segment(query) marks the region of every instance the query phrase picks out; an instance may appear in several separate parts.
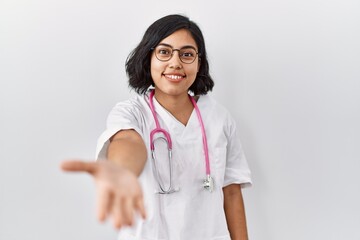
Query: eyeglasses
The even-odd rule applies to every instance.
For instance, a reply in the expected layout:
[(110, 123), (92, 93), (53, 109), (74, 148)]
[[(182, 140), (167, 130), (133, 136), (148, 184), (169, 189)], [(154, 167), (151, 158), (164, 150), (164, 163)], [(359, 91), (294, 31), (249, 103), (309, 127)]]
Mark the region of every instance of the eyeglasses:
[(157, 47), (150, 49), (155, 51), (155, 55), (158, 60), (163, 62), (168, 61), (173, 57), (174, 51), (178, 51), (179, 55), (179, 58), (182, 63), (189, 64), (193, 63), (199, 54), (196, 50), (196, 49), (190, 46), (181, 48), (182, 49), (175, 49), (167, 45), (160, 44)]

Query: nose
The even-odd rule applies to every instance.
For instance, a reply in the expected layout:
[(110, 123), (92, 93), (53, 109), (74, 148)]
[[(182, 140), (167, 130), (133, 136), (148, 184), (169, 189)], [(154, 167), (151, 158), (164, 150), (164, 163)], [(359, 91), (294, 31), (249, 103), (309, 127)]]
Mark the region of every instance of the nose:
[(175, 49), (174, 48), (171, 59), (169, 61), (169, 67), (172, 68), (177, 69), (181, 69), (182, 67), (182, 63), (180, 59), (179, 50)]

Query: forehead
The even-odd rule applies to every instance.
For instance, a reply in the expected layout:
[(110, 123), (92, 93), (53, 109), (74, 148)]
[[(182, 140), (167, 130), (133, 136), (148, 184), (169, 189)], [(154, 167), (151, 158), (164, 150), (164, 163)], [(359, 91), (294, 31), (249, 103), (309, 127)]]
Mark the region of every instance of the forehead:
[(169, 45), (173, 47), (174, 48), (180, 48), (184, 46), (192, 46), (196, 48), (197, 48), (197, 45), (194, 39), (189, 31), (185, 29), (181, 29), (176, 31), (167, 37), (161, 40), (160, 43)]

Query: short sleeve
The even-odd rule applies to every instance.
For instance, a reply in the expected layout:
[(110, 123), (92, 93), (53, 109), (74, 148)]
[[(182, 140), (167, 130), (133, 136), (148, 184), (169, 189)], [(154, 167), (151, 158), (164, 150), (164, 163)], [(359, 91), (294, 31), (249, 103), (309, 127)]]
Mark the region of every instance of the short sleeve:
[(235, 121), (230, 117), (229, 124), (229, 130), (227, 150), (227, 159), (225, 173), (224, 182), (224, 186), (232, 184), (241, 184), (242, 187), (248, 187), (252, 185), (251, 176), (251, 172), (248, 165), (245, 155), (242, 148), (239, 136), (237, 130)]
[(143, 137), (142, 129), (140, 124), (142, 118), (141, 109), (131, 100), (121, 102), (115, 105), (115, 106), (111, 111), (107, 119), (107, 124), (106, 129), (100, 136), (97, 142), (96, 155), (96, 159), (104, 159), (106, 158), (108, 146), (110, 142), (109, 140), (113, 135), (122, 130), (132, 129), (139, 133)]

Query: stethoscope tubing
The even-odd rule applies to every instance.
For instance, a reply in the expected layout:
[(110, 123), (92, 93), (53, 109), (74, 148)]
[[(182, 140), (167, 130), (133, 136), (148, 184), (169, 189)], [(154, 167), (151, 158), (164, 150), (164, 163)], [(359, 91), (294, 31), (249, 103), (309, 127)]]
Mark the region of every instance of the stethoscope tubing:
[[(157, 127), (150, 132), (150, 144), (151, 154), (153, 162), (155, 172), (155, 176), (157, 180), (160, 189), (159, 194), (168, 194), (177, 191), (173, 188), (172, 183), (172, 174), (173, 170), (172, 155), (172, 142), (170, 134), (164, 129), (160, 127), (159, 121), (157, 117), (153, 101), (154, 93), (155, 95), (155, 90), (152, 90), (149, 97), (149, 103), (152, 114), (155, 121), (156, 126)], [(155, 145), (154, 143), (156, 139), (154, 139), (154, 135), (158, 133), (162, 133), (165, 137), (158, 137), (164, 140), (167, 144), (168, 149), (169, 167), (169, 186), (167, 190), (165, 188), (162, 180), (156, 165)], [(212, 192), (213, 188), (213, 180), (211, 176), (209, 154), (206, 134), (203, 122), (200, 111), (194, 98), (189, 95), (189, 98), (193, 105), (201, 128), (202, 136), (203, 147), (205, 156), (206, 178), (204, 181), (204, 188)]]
[(191, 101), (195, 109), (196, 114), (199, 121), (202, 133), (203, 146), (204, 150), (205, 157), (206, 171), (206, 175), (209, 176), (210, 176), (210, 167), (209, 154), (207, 140), (206, 134), (203, 122), (202, 117), (199, 110), (195, 100), (194, 99), (194, 98), (189, 95)]

